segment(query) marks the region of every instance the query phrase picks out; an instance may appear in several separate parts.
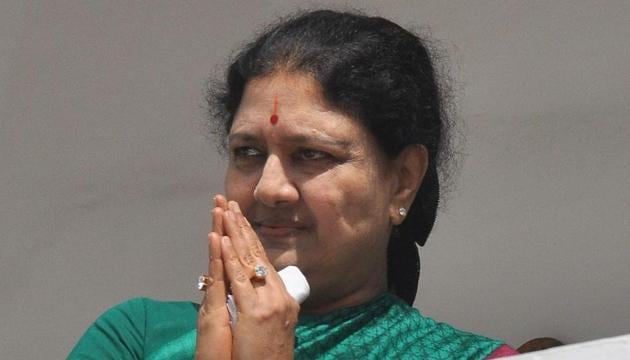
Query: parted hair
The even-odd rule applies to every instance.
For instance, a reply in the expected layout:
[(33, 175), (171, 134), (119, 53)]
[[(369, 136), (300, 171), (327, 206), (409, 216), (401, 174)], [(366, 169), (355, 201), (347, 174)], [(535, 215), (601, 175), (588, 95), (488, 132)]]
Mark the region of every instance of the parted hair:
[(223, 146), (231, 127), (246, 85), (251, 79), (281, 70), (308, 73), (319, 82), (328, 105), (360, 121), (373, 134), (383, 152), (390, 158), (397, 157), (406, 146), (420, 144), (427, 148), (429, 163), (424, 179), (403, 223), (393, 229), (388, 246), (388, 284), (390, 291), (412, 304), (416, 296), (420, 267), (417, 245), (424, 245), (435, 222), (440, 194), (440, 178), (446, 174), (441, 169), (451, 152), (446, 135), (449, 125), (442, 89), (439, 85), (433, 59), (426, 41), (415, 34), (384, 18), (367, 16), (359, 13), (318, 10), (301, 13), (285, 18), (267, 28), (254, 40), (237, 53), (222, 80), (209, 83), (207, 95), (211, 131), (220, 138)]

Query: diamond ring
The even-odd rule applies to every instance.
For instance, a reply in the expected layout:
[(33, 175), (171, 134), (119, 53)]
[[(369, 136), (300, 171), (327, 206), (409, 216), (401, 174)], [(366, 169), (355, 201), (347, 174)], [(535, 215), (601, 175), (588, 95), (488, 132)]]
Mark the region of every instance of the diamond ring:
[(268, 268), (261, 264), (257, 264), (254, 268), (254, 274), (255, 274), (254, 278), (258, 280), (264, 280), (265, 278), (268, 274)]

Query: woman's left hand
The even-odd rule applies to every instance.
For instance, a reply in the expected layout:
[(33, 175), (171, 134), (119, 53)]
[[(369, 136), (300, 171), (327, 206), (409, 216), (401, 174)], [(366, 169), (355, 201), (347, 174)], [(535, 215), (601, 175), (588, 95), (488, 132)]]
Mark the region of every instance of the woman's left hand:
[(227, 281), (225, 274), (222, 256), (221, 238), (224, 234), (223, 225), (223, 213), (227, 208), (227, 201), (221, 195), (214, 198), (215, 208), (211, 211), (212, 230), (208, 235), (209, 254), (208, 275), (211, 280), (207, 284), (204, 297), (199, 310), (197, 322), (197, 331), (195, 355), (195, 360), (217, 360), (232, 359), (232, 333), (230, 325), (229, 313), (226, 307), (227, 293)]
[[(229, 282), (238, 312), (238, 320), (233, 334), (232, 359), (293, 359), (294, 331), (299, 311), (299, 305), (288, 293), (281, 279), (268, 259), (257, 235), (241, 211), (238, 204), (233, 201), (228, 201), (228, 210), (223, 213), (223, 225), (224, 235), (221, 239), (221, 249), (226, 278)], [(264, 266), (268, 272), (264, 279), (255, 279), (254, 268), (258, 265)]]

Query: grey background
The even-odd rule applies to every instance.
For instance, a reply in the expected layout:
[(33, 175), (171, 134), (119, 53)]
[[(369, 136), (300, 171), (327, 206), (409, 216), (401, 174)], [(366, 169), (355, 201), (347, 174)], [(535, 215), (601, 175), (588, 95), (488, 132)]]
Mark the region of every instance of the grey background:
[[(263, 2), (229, 1), (8, 1), (0, 4), (0, 358), (63, 358), (94, 317), (115, 303), (134, 296), (198, 300), (194, 279), (205, 269), (208, 193), (222, 191), (223, 162), (200, 132), (204, 79), (224, 65), (230, 53), (264, 24), (298, 6), (285, 0)], [(461, 129), (466, 135), (465, 159), (456, 190), (438, 220), (435, 232), (422, 252), (423, 272), (417, 305), (426, 314), (469, 330), (501, 338), (516, 346), (533, 337), (552, 336), (571, 343), (630, 332), (630, 120), (630, 1), (370, 1), (351, 4), (407, 26), (428, 26), (450, 56), (451, 74), (456, 81)], [(305, 7), (324, 3), (300, 2)]]

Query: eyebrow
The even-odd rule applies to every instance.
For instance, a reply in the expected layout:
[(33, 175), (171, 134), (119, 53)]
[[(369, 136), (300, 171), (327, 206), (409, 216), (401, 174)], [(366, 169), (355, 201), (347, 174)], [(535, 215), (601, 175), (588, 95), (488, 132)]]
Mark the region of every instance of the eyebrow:
[[(347, 149), (351, 146), (351, 142), (347, 140), (340, 140), (326, 135), (319, 134), (310, 136), (300, 135), (292, 135), (288, 136), (283, 139), (285, 143), (300, 145), (309, 144), (323, 144)], [(228, 135), (228, 143), (235, 141), (252, 142), (260, 142), (258, 137), (251, 133), (236, 133)]]

